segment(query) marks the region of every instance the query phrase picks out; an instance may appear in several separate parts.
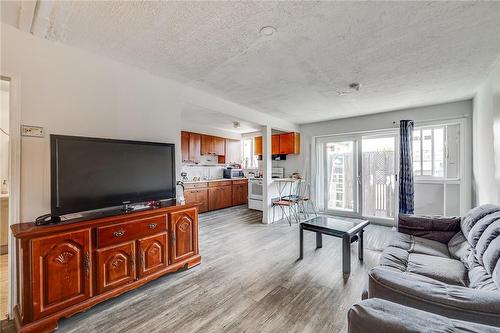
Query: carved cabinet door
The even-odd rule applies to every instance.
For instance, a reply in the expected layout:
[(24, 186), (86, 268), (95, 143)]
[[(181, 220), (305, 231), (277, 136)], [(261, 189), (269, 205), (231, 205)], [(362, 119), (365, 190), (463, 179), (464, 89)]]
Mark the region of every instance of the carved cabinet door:
[(90, 250), (91, 246), (91, 229), (86, 229), (58, 235), (32, 239), (32, 284), (33, 288), (32, 301), (33, 306), (32, 311), (33, 319), (35, 320), (83, 301), (91, 296), (91, 285), (92, 267)]
[(136, 279), (135, 254), (135, 241), (96, 250), (97, 269), (97, 292), (102, 293), (115, 288), (134, 281)]
[(139, 270), (139, 276), (143, 277), (155, 272), (164, 268), (168, 265), (168, 258), (167, 233), (163, 233), (161, 234), (144, 238), (138, 240)]
[(192, 208), (193, 209), (188, 209), (171, 214), (170, 220), (171, 252), (171, 263), (175, 263), (190, 257), (198, 253), (198, 243), (197, 238), (198, 230), (198, 223), (196, 209)]

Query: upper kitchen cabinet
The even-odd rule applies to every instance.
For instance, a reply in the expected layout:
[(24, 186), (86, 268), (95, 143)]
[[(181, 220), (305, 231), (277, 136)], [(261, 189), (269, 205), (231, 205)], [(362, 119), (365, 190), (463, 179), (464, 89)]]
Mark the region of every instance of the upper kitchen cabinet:
[(226, 155), (226, 141), (224, 138), (218, 137), (214, 137), (214, 149), (215, 155), (223, 156)]
[(280, 134), (279, 137), (279, 154), (300, 154), (300, 134), (295, 132), (291, 132), (291, 133)]
[[(272, 149), (272, 155), (300, 154), (300, 134), (295, 132), (289, 132), (291, 133), (278, 134), (272, 135), (271, 147)], [(254, 155), (263, 155), (262, 137), (260, 136), (254, 138)]]
[(213, 136), (207, 135), (201, 135), (201, 155), (206, 155), (215, 154), (215, 141)]
[(262, 136), (258, 136), (260, 137), (254, 137), (254, 155), (263, 155), (263, 151)]
[(181, 133), (181, 141), (182, 163), (199, 163), (200, 159), (201, 143), (201, 135), (196, 133), (192, 133), (183, 131)]
[(225, 162), (228, 163), (240, 163), (241, 161), (241, 142), (238, 140), (226, 139), (226, 149)]

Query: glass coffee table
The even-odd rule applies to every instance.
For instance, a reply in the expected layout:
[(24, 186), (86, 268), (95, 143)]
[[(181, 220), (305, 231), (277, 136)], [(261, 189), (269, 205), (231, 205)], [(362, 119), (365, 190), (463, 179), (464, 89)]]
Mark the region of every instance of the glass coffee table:
[(369, 224), (369, 220), (350, 218), (346, 218), (330, 216), (318, 216), (300, 223), (299, 228), (300, 250), (299, 260), (303, 258), (303, 231), (306, 230), (311, 231), (316, 233), (316, 248), (322, 248), (322, 234), (342, 238), (342, 268), (344, 275), (350, 275), (350, 245), (354, 242), (358, 241), (358, 256), (359, 260), (363, 260), (363, 236), (364, 228)]

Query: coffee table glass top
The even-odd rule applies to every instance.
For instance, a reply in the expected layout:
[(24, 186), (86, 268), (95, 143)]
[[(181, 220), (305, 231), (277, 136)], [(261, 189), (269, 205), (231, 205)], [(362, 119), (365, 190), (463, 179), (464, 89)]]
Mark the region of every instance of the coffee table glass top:
[(368, 225), (370, 221), (361, 219), (325, 216), (319, 216), (302, 222), (302, 224), (307, 225), (313, 226), (325, 229), (334, 230), (343, 233), (352, 233), (358, 231)]

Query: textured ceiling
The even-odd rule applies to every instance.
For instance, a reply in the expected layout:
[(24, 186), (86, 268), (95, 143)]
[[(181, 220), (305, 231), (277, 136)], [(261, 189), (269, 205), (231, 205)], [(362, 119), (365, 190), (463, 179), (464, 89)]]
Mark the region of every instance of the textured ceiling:
[[(248, 107), (299, 123), (304, 123), (461, 99), (470, 97), (500, 52), (500, 2), (380, 2), (94, 2), (59, 2), (52, 6), (46, 30), (34, 32), (38, 35), (99, 53), (159, 75), (174, 79)], [(350, 82), (361, 82), (361, 90), (340, 97), (338, 92), (347, 90)], [(278, 30), (272, 37), (262, 36), (258, 31), (269, 24)]]

